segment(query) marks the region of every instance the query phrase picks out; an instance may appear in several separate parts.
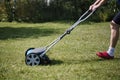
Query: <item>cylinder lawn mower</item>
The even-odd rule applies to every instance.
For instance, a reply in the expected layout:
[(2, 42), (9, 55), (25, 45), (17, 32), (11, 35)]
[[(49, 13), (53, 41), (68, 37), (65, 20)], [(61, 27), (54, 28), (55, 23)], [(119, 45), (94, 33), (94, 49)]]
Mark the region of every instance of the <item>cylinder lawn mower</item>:
[(87, 10), (73, 25), (69, 28), (59, 37), (52, 42), (48, 45), (44, 47), (36, 48), (30, 48), (26, 51), (25, 56), (25, 62), (26, 64), (31, 66), (43, 64), (49, 64), (51, 61), (47, 55), (46, 54), (55, 44), (59, 42), (62, 38), (68, 34), (70, 34), (73, 29), (80, 23), (84, 21), (93, 14), (94, 11)]

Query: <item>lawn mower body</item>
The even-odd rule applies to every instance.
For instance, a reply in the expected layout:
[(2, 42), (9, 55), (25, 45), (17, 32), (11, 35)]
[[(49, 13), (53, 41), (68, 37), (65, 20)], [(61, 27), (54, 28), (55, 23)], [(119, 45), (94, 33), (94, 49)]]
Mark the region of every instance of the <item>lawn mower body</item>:
[(51, 63), (51, 61), (46, 54), (55, 44), (59, 42), (62, 38), (68, 34), (70, 34), (73, 29), (80, 23), (84, 21), (93, 14), (94, 11), (87, 10), (78, 20), (77, 22), (76, 22), (68, 29), (60, 36), (48, 45), (44, 47), (36, 48), (29, 48), (25, 53), (25, 62), (26, 64), (31, 66), (43, 64), (47, 64)]
[(51, 62), (47, 55), (46, 54), (41, 57), (40, 55), (45, 52), (46, 48), (30, 48), (26, 51), (25, 55), (26, 59), (25, 57), (25, 62), (26, 64), (31, 66), (43, 64), (44, 65), (50, 64)]

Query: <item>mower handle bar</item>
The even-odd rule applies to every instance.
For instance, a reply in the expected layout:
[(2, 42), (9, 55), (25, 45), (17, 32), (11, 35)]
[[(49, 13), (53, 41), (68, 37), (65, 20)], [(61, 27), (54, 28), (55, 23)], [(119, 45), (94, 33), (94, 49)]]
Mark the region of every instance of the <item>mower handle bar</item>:
[(93, 14), (95, 10), (94, 11), (88, 10), (75, 22), (67, 31), (66, 29), (67, 34), (71, 34), (69, 33), (80, 23), (84, 21), (88, 18)]
[(52, 42), (48, 45), (44, 48), (46, 48), (45, 52), (43, 52), (40, 56), (40, 57), (44, 56), (45, 53), (48, 52), (51, 47), (52, 47), (64, 37), (65, 35), (70, 34), (73, 29), (80, 23), (84, 21), (88, 18), (93, 14), (95, 10), (94, 11), (88, 10), (74, 23), (74, 24), (63, 33), (65, 34), (63, 34)]

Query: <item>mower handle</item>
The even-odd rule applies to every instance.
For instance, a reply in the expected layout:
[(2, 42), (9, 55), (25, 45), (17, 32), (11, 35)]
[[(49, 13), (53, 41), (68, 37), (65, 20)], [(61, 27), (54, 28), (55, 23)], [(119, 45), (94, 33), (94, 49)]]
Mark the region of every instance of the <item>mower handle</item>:
[(71, 31), (80, 23), (84, 21), (89, 17), (92, 15), (95, 10), (94, 11), (88, 10), (77, 20), (79, 21), (77, 21), (68, 29), (59, 37), (52, 42), (48, 45), (45, 47), (45, 51), (40, 55), (41, 59), (43, 55), (44, 56), (45, 53), (48, 52), (51, 47), (52, 47), (64, 37), (65, 35), (70, 34)]
[(71, 34), (69, 33), (80, 23), (84, 21), (88, 18), (93, 14), (95, 10), (94, 11), (88, 10), (75, 22), (68, 30), (67, 29), (65, 33), (67, 34)]

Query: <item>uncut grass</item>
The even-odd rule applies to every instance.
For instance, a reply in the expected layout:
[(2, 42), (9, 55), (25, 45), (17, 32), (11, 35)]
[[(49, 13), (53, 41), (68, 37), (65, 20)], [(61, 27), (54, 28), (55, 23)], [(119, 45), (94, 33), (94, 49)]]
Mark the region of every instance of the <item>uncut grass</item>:
[(0, 23), (0, 33), (1, 31), (0, 38), (0, 80), (40, 80), (38, 79), (47, 80), (106, 80), (104, 79), (111, 80), (119, 80), (120, 78), (120, 65), (119, 60), (120, 55), (119, 53), (120, 45), (119, 40), (116, 49), (115, 56), (115, 60), (104, 60), (97, 57), (96, 57), (95, 53), (100, 50), (102, 51), (107, 49), (109, 44), (109, 36), (110, 32), (109, 25), (108, 23), (95, 23), (83, 24), (79, 25), (76, 29), (72, 31), (70, 35), (69, 35), (64, 38), (51, 49), (47, 54), (50, 58), (52, 60), (52, 64), (50, 65), (45, 66), (43, 65), (31, 67), (32, 66), (26, 66), (25, 61), (24, 63), (25, 58), (24, 54), (27, 49), (31, 47), (42, 47), (48, 44), (62, 34), (65, 30), (71, 26), (72, 22), (70, 23), (52, 22), (48, 22), (46, 23), (33, 24), (23, 23)]

